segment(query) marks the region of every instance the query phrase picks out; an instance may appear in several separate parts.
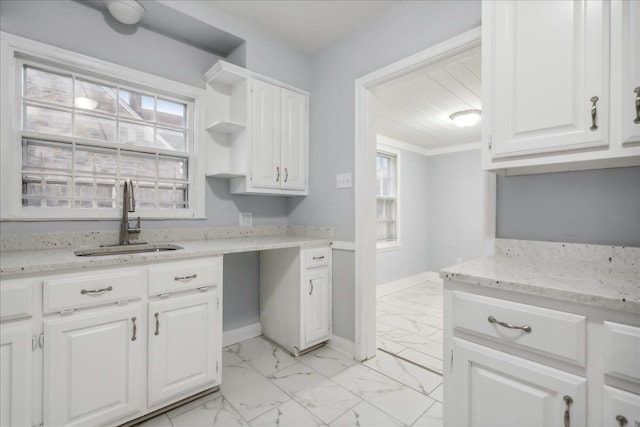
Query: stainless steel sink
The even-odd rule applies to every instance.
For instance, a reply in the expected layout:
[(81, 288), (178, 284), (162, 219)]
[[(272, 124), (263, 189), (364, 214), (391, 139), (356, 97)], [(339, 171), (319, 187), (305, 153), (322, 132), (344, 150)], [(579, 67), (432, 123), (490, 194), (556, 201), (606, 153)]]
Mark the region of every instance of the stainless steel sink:
[(120, 245), (108, 246), (74, 251), (75, 256), (105, 256), (110, 255), (133, 254), (137, 253), (160, 252), (184, 249), (180, 246), (172, 244), (130, 244), (128, 245)]

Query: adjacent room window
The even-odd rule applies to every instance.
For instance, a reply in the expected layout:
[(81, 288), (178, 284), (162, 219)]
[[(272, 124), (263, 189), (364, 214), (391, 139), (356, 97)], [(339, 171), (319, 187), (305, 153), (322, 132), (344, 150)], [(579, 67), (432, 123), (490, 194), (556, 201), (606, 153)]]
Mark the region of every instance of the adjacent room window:
[(398, 197), (399, 191), (399, 183), (398, 174), (399, 156), (397, 152), (384, 151), (378, 150), (376, 159), (377, 181), (377, 246), (379, 249), (388, 248), (399, 246), (399, 223), (398, 219), (399, 203)]
[[(171, 93), (159, 88), (133, 83), (118, 77), (83, 69), (74, 64), (63, 61), (57, 62), (15, 52), (13, 65), (15, 80), (12, 122), (15, 130), (10, 140), (4, 132), (2, 145), (12, 144), (14, 176), (20, 175), (20, 191), (15, 180), (13, 218), (99, 218), (114, 217), (121, 208), (123, 181), (130, 178), (134, 185), (137, 210), (142, 217), (171, 218), (196, 217), (194, 199), (199, 192), (194, 191), (195, 181), (196, 146), (194, 127), (195, 99), (180, 93)], [(126, 69), (123, 73), (144, 78), (144, 73)], [(123, 68), (112, 64), (113, 69)]]

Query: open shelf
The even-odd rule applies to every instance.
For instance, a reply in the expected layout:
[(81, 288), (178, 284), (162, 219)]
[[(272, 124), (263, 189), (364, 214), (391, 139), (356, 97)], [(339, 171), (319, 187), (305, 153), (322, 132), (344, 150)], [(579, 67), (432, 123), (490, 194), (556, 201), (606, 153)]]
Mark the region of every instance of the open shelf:
[(213, 171), (209, 172), (206, 172), (205, 175), (207, 177), (221, 178), (228, 179), (241, 177), (245, 177), (246, 173), (234, 171)]
[(213, 131), (225, 134), (232, 134), (245, 128), (246, 126), (240, 123), (228, 121), (216, 121), (205, 128), (209, 131)]

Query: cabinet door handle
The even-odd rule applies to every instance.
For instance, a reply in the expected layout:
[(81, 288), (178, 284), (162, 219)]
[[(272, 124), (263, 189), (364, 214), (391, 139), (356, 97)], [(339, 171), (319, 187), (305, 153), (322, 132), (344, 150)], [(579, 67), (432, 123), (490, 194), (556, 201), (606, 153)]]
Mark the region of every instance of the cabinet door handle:
[(284, 169), (285, 173), (285, 177), (284, 182), (286, 183), (288, 179), (288, 169), (286, 166)]
[(636, 124), (640, 124), (640, 86), (634, 89), (635, 94), (636, 92), (635, 103), (635, 108), (636, 118), (632, 121)]
[(570, 427), (570, 422), (571, 422), (570, 418), (570, 414), (569, 409), (570, 411), (570, 406), (573, 402), (573, 400), (570, 396), (566, 395), (563, 397), (564, 403), (565, 401), (566, 406), (564, 414), (564, 426), (566, 427)]
[(592, 102), (591, 111), (591, 117), (592, 125), (590, 128), (591, 131), (595, 131), (598, 129), (597, 122), (597, 109), (596, 104), (600, 97), (594, 96), (589, 100)]
[(628, 424), (628, 422), (627, 418), (622, 415), (617, 415), (616, 417), (616, 421), (617, 421), (620, 427), (623, 427)]
[(157, 311), (154, 315), (154, 316), (156, 320), (156, 327), (154, 335), (158, 336), (159, 334), (159, 314)]
[(524, 331), (525, 332), (529, 333), (533, 330), (532, 329), (529, 325), (525, 325), (519, 326), (504, 322), (499, 321), (493, 316), (489, 316), (487, 320), (491, 323), (495, 323), (506, 328), (513, 329), (519, 329)]
[(132, 335), (131, 341), (136, 341), (137, 337), (136, 338), (137, 330), (136, 321), (136, 317), (132, 317), (133, 330)]
[(280, 168), (278, 167), (276, 167), (277, 176), (276, 177), (276, 182), (279, 182), (280, 178)]
[(113, 287), (111, 286), (107, 286), (109, 287), (105, 288), (90, 290), (83, 289), (79, 292), (84, 295), (87, 294), (93, 295), (102, 294), (113, 290)]
[(314, 287), (313, 288), (313, 284), (312, 279), (309, 280), (310, 286), (309, 296), (310, 295), (312, 295)]
[(315, 256), (314, 255), (313, 260), (321, 260), (325, 258), (325, 256)]
[(197, 274), (194, 273), (194, 274), (186, 276), (176, 276), (174, 277), (174, 281), (184, 281), (191, 280), (197, 278)]

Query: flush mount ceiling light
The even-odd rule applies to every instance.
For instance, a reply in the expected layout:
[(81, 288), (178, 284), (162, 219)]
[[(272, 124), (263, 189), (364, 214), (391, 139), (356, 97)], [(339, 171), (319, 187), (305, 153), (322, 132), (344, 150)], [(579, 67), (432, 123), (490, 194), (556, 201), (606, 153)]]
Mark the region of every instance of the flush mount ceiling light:
[(121, 23), (130, 25), (138, 23), (142, 18), (145, 13), (145, 10), (141, 4), (134, 0), (107, 0), (107, 7), (112, 16)]
[(476, 109), (472, 109), (470, 110), (466, 110), (453, 113), (449, 117), (457, 127), (467, 127), (472, 126), (479, 122), (481, 117), (481, 111)]

